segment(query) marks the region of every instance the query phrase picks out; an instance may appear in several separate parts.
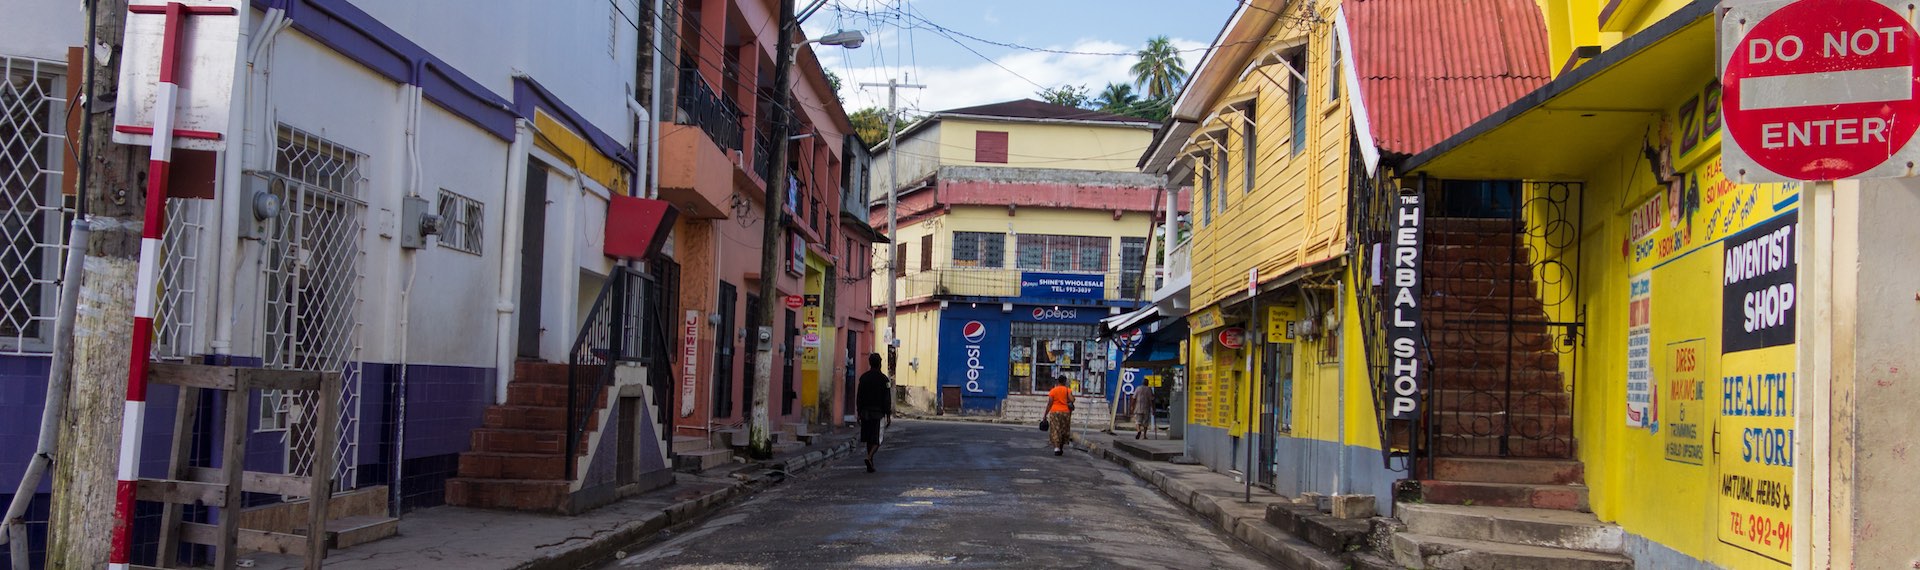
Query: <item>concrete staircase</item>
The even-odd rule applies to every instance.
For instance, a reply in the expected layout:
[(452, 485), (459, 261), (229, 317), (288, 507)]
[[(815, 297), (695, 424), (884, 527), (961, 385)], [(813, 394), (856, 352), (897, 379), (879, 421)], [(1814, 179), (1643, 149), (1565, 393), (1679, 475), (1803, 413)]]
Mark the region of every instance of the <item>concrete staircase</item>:
[(731, 463), (734, 457), (733, 451), (727, 448), (714, 446), (711, 437), (689, 436), (674, 436), (672, 455), (674, 468), (679, 471), (693, 473), (701, 472)]
[[(1001, 413), (1002, 419), (1037, 425), (1044, 414), (1049, 399), (1043, 395), (1010, 395), (1003, 401)], [(1072, 417), (1075, 429), (1098, 430), (1109, 427), (1109, 423), (1105, 416), (1109, 411), (1107, 402), (1103, 398), (1082, 396), (1075, 399), (1075, 412)]]
[(1548, 509), (1583, 512), (1589, 511), (1589, 489), (1584, 484), (1584, 468), (1578, 461), (1549, 459), (1473, 458), (1443, 458), (1433, 459), (1433, 479), (1421, 481), (1422, 496), (1426, 503)]
[(1624, 548), (1624, 532), (1617, 526), (1600, 522), (1592, 514), (1546, 509), (1402, 503), (1397, 504), (1397, 515), (1406, 525), (1406, 530), (1393, 535), (1392, 548), (1396, 563), (1407, 568), (1424, 569), (1583, 570), (1629, 570), (1635, 565), (1621, 554)]
[[(573, 456), (566, 456), (568, 365), (562, 363), (516, 362), (515, 376), (508, 388), (508, 402), (485, 409), (482, 427), (471, 432), (471, 450), (460, 455), (457, 477), (447, 480), (446, 503), (458, 506), (556, 512), (568, 509), (572, 483), (566, 479), (566, 466), (587, 453), (590, 436), (600, 428), (600, 411), (608, 404), (604, 389), (591, 401), (578, 402), (588, 417), (585, 433), (581, 434)], [(598, 373), (586, 368), (584, 374)]]

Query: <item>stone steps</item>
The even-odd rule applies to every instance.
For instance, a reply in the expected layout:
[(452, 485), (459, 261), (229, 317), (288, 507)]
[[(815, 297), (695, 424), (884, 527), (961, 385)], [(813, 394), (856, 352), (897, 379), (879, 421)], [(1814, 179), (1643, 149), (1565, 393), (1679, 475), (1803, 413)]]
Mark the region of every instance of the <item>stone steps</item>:
[(1406, 524), (1408, 533), (1456, 539), (1478, 540), (1610, 554), (1620, 553), (1624, 548), (1625, 532), (1617, 526), (1601, 522), (1593, 514), (1543, 509), (1401, 503), (1396, 514)]
[(1584, 466), (1579, 461), (1562, 459), (1487, 458), (1470, 457), (1442, 457), (1433, 459), (1434, 478), (1438, 480), (1501, 483), (1550, 485), (1578, 484), (1584, 482)]
[(1394, 534), (1392, 545), (1396, 563), (1410, 569), (1429, 569), (1572, 570), (1629, 570), (1634, 567), (1632, 561), (1620, 555), (1504, 543), (1480, 540), (1451, 538), (1411, 533)]
[(684, 472), (696, 473), (701, 472), (731, 463), (735, 456), (733, 451), (725, 449), (705, 449), (699, 450), (678, 452), (674, 453), (674, 464), (676, 470)]
[(1495, 507), (1515, 507), (1590, 512), (1588, 487), (1581, 485), (1547, 485), (1446, 481), (1422, 481), (1422, 497), (1426, 502), (1436, 504)]
[[(399, 518), (374, 515), (363, 515), (330, 520), (325, 525), (326, 541), (330, 550), (344, 549), (398, 535)], [(306, 535), (306, 528), (297, 528), (295, 534)]]

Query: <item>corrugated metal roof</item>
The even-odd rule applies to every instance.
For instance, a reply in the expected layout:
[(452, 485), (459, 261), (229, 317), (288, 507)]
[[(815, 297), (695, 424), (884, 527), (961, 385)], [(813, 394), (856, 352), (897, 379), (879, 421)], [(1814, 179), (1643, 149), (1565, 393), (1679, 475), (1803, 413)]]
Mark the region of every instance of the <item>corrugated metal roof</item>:
[(1377, 143), (1388, 152), (1410, 154), (1426, 149), (1551, 80), (1547, 35), (1542, 14), (1533, 0), (1347, 0), (1344, 5), (1352, 36), (1354, 62)]

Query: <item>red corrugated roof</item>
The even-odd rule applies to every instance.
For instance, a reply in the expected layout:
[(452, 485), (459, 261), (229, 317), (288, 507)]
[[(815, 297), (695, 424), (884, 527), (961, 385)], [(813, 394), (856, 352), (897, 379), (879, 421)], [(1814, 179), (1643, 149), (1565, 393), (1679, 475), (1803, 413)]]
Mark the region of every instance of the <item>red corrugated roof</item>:
[(1362, 91), (1377, 144), (1385, 151), (1410, 154), (1424, 150), (1501, 108), (1550, 80), (1547, 34), (1542, 14), (1533, 0), (1349, 0), (1344, 2)]

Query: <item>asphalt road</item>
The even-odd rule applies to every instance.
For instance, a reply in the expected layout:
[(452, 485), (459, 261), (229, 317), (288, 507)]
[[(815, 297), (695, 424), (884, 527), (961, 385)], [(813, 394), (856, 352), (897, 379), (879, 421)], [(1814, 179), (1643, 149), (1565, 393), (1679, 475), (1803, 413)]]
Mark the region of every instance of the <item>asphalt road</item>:
[(865, 474), (860, 452), (714, 514), (707, 520), (628, 549), (629, 556), (601, 567), (610, 569), (725, 570), (804, 568), (1270, 568), (1276, 565), (1169, 501), (1120, 467), (1072, 449), (1058, 458), (1045, 447), (1045, 434), (1031, 428), (985, 424), (897, 421), (877, 462), (879, 473)]

